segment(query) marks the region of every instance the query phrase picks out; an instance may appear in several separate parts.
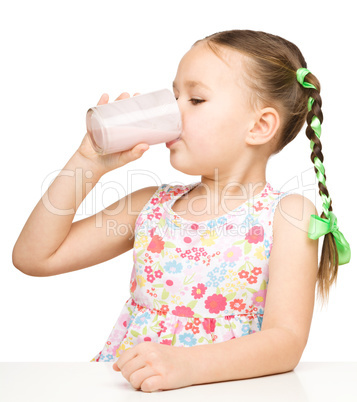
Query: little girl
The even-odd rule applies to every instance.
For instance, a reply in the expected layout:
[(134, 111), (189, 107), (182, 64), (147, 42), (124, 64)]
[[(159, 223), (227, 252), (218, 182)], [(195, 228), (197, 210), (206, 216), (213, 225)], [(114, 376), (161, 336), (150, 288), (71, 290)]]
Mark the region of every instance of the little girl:
[[(181, 60), (173, 85), (183, 122), (182, 135), (178, 141), (167, 143), (172, 166), (189, 175), (201, 175), (200, 181), (185, 185), (162, 184), (158, 187), (146, 187), (125, 197), (94, 216), (72, 223), (76, 210), (91, 189), (103, 175), (140, 157), (148, 148), (148, 144), (139, 144), (130, 150), (100, 157), (92, 148), (87, 135), (64, 169), (74, 174), (59, 175), (34, 209), (18, 239), (13, 252), (14, 265), (27, 275), (49, 276), (77, 270), (109, 260), (133, 248), (133, 267), (129, 286), (130, 294), (104, 346), (91, 361), (96, 362), (114, 362), (113, 368), (118, 371), (136, 388), (146, 391), (177, 388), (195, 384), (253, 377), (293, 370), (299, 362), (307, 341), (313, 312), (316, 281), (321, 298), (327, 299), (330, 287), (337, 277), (338, 266), (350, 262), (350, 247), (338, 228), (326, 182), (320, 140), (322, 116), (319, 80), (307, 68), (305, 59), (296, 45), (278, 36), (259, 31), (234, 30), (216, 33), (196, 42)], [(266, 180), (265, 173), (268, 159), (279, 152), (297, 136), (305, 123), (323, 205), (321, 218), (311, 200), (291, 191), (283, 192), (276, 189)], [(110, 221), (133, 228), (120, 236), (108, 234), (107, 225)], [(324, 235), (321, 260), (318, 265), (318, 238)], [(132, 200), (131, 215), (126, 207), (117, 212), (113, 209)], [(53, 214), (53, 208), (72, 212), (65, 214)], [(98, 104), (108, 103), (108, 97), (104, 93)], [(75, 170), (81, 174), (80, 185), (75, 180)], [(115, 100), (127, 98), (130, 94), (124, 93)], [(98, 217), (103, 224), (99, 227), (95, 225)]]

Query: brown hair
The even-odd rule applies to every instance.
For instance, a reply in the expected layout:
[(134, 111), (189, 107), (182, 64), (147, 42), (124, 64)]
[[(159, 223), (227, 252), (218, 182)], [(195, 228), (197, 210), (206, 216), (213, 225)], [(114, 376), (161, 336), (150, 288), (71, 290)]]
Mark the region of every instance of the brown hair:
[[(317, 89), (305, 88), (297, 81), (296, 72), (301, 67), (307, 68), (306, 62), (299, 48), (291, 42), (281, 37), (261, 31), (245, 30), (230, 30), (215, 33), (195, 42), (193, 46), (199, 43), (205, 44), (219, 57), (225, 62), (222, 57), (222, 50), (227, 49), (238, 51), (245, 57), (244, 82), (251, 90), (249, 101), (252, 110), (261, 107), (272, 106), (278, 111), (281, 118), (281, 126), (276, 133), (276, 142), (272, 155), (277, 154), (298, 135), (306, 120), (307, 124), (306, 135), (314, 144), (310, 159), (313, 163), (316, 156), (323, 163), (322, 144), (310, 125), (315, 114), (322, 125), (323, 115), (321, 110), (322, 102), (320, 95), (320, 83), (313, 73), (306, 74), (305, 81), (313, 84)], [(317, 275), (318, 293), (323, 303), (328, 301), (330, 286), (337, 280), (338, 268), (338, 254), (335, 240), (332, 233), (327, 233), (324, 237), (321, 257)], [(320, 197), (322, 193), (329, 197), (327, 187), (318, 181)], [(311, 111), (307, 108), (309, 97), (314, 99)], [(323, 211), (320, 218), (327, 218)], [(328, 209), (332, 212), (332, 200)], [(314, 166), (315, 174), (319, 171)]]

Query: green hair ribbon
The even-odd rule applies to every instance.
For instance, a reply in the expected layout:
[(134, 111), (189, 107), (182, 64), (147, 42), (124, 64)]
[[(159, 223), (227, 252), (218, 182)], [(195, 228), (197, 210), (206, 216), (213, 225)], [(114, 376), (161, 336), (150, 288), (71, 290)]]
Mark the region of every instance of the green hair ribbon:
[[(316, 239), (330, 232), (333, 234), (336, 244), (338, 255), (339, 265), (343, 265), (349, 262), (351, 257), (351, 250), (349, 244), (343, 235), (339, 230), (337, 224), (337, 219), (334, 213), (329, 210), (331, 199), (322, 193), (321, 196), (323, 200), (323, 209), (324, 213), (327, 218), (322, 218), (314, 214), (311, 215), (308, 232), (308, 237), (312, 239)], [(305, 76), (311, 72), (306, 68), (300, 68), (296, 71), (297, 81), (305, 88), (312, 88), (316, 89), (316, 87), (310, 83), (304, 81)], [(324, 167), (317, 155), (314, 159), (314, 164), (317, 170), (317, 177), (320, 182), (325, 185), (325, 179), (324, 175), (325, 171)], [(321, 123), (317, 116), (314, 115), (310, 125), (319, 139), (321, 135)], [(314, 101), (313, 97), (309, 97), (308, 104), (308, 111), (311, 111)], [(312, 151), (315, 143), (312, 139), (309, 145)]]

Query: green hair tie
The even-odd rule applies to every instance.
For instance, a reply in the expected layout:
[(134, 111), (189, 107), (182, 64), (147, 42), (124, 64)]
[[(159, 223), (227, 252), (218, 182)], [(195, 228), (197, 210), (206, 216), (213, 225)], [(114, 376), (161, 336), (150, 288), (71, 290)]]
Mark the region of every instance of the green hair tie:
[[(321, 196), (323, 200), (323, 210), (326, 217), (328, 218), (324, 219), (312, 213), (309, 224), (308, 237), (312, 239), (316, 239), (331, 232), (334, 236), (338, 253), (339, 265), (343, 265), (349, 262), (351, 257), (351, 251), (349, 243), (347, 242), (342, 233), (338, 230), (337, 219), (334, 213), (329, 210), (331, 199), (322, 193)], [(317, 89), (313, 84), (304, 81), (306, 75), (311, 72), (306, 68), (300, 68), (296, 71), (297, 81), (305, 88), (310, 88)], [(325, 187), (325, 179), (324, 175), (325, 171), (324, 167), (317, 155), (314, 159), (314, 164), (317, 170), (317, 178)], [(314, 115), (310, 125), (319, 139), (321, 135), (321, 123), (317, 116)], [(314, 101), (313, 97), (309, 97), (308, 104), (308, 111), (311, 111)], [(309, 144), (312, 151), (315, 143), (312, 139)]]

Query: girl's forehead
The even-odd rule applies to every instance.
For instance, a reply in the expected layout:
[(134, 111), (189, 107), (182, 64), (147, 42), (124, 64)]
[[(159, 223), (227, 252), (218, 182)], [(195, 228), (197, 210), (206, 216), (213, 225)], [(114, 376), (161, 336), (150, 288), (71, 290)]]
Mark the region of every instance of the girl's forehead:
[(173, 87), (178, 88), (181, 86), (193, 87), (200, 85), (203, 89), (205, 86), (212, 90), (216, 90), (218, 86), (227, 85), (232, 85), (232, 81), (237, 82), (237, 77), (243, 61), (238, 52), (223, 49), (221, 54), (220, 52), (218, 57), (211, 49), (206, 46), (200, 45), (195, 45), (184, 55), (179, 64), (176, 76), (173, 82)]

